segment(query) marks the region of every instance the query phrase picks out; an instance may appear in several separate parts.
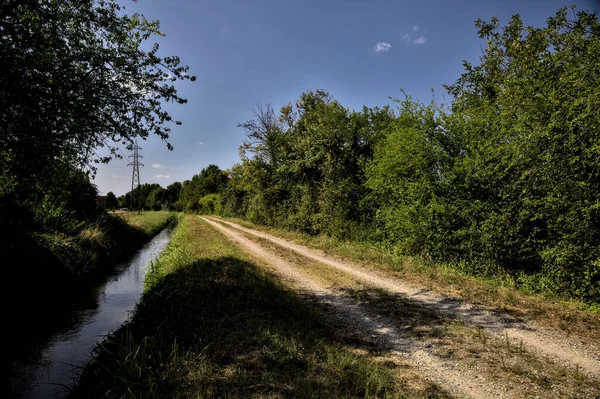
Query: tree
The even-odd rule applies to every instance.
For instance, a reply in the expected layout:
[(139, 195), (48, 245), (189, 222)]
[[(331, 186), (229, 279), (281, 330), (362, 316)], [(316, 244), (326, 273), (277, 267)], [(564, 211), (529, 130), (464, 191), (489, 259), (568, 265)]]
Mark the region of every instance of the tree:
[(131, 199), (131, 193), (129, 192), (124, 195), (120, 196), (118, 199), (119, 204), (119, 208), (128, 208), (130, 207)]
[(216, 165), (212, 164), (205, 168), (198, 174), (193, 176), (191, 180), (187, 180), (183, 182), (179, 199), (185, 211), (190, 211), (197, 212), (199, 208), (199, 199), (209, 194), (215, 194), (221, 192), (227, 184), (228, 179), (228, 175)]
[(109, 191), (106, 195), (105, 202), (105, 208), (108, 209), (113, 210), (119, 207), (119, 203), (114, 193)]
[(240, 148), (242, 154), (249, 152), (253, 154), (255, 158), (267, 164), (276, 164), (278, 160), (278, 152), (281, 151), (280, 144), (280, 138), (283, 131), (282, 125), (280, 121), (276, 116), (274, 111), (270, 104), (263, 106), (259, 103), (253, 112), (254, 118), (243, 123), (239, 123), (238, 127), (244, 129), (247, 137)]
[(164, 205), (164, 196), (165, 190), (159, 186), (152, 189), (149, 193), (144, 203), (146, 208), (152, 210), (160, 210)]
[(574, 9), (565, 7), (547, 20), (547, 26), (539, 28), (525, 27), (519, 15), (513, 16), (507, 27), (500, 27), (498, 19), (494, 18), (489, 22), (478, 20), (479, 35), (488, 42), (480, 64), (475, 66), (465, 63), (465, 71), (456, 83), (447, 88), (455, 98), (453, 105), (455, 117), (462, 119), (464, 135), (463, 159), (456, 163), (455, 174), (468, 190), (455, 190), (451, 201), (463, 208), (462, 228), (454, 234), (470, 245), (462, 245), (464, 253), (498, 263), (507, 268), (543, 272), (558, 292), (566, 292), (591, 298), (600, 295), (600, 171), (597, 166), (600, 159), (600, 138), (598, 134), (600, 101), (600, 24), (596, 13), (579, 12), (571, 14)]
[(198, 177), (199, 187), (199, 194), (202, 196), (209, 194), (214, 194), (219, 192), (226, 184), (228, 179), (227, 176), (217, 165), (212, 164), (202, 170)]
[(340, 236), (346, 236), (359, 230), (349, 228), (349, 224), (359, 224), (365, 217), (360, 203), (364, 195), (364, 169), (367, 161), (372, 158), (374, 145), (393, 119), (388, 107), (370, 109), (365, 106), (361, 112), (351, 112), (323, 90), (303, 93), (295, 103), (283, 106), (277, 118), (270, 106), (258, 106), (253, 119), (237, 125), (245, 130), (246, 138), (240, 149), (242, 164), (232, 169), (230, 183), (223, 196), (224, 212), (235, 215), (242, 213), (254, 222), (285, 225), (311, 232), (325, 232)]
[[(186, 99), (179, 96), (173, 82), (177, 80), (195, 80), (176, 56), (160, 57), (158, 43), (149, 48), (144, 43), (154, 35), (162, 36), (158, 21), (149, 21), (139, 14), (125, 15), (122, 7), (114, 0), (24, 0), (7, 0), (0, 7), (0, 70), (0, 110), (0, 169), (18, 177), (21, 187), (28, 186), (30, 180), (46, 173), (56, 159), (78, 168), (92, 168), (95, 162), (106, 162), (113, 157), (119, 157), (118, 144), (124, 144), (131, 149), (135, 138), (145, 138), (154, 133), (165, 141), (169, 138), (170, 122), (178, 124), (162, 106), (163, 102), (185, 103)], [(96, 151), (100, 147), (108, 148), (108, 155), (99, 156)]]

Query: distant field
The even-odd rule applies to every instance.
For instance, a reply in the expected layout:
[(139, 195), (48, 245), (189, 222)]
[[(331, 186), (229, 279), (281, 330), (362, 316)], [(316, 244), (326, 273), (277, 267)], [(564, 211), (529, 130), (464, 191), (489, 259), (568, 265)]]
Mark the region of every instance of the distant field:
[(130, 225), (142, 231), (147, 234), (151, 234), (158, 229), (162, 228), (167, 220), (175, 214), (173, 212), (163, 211), (145, 211), (141, 213), (134, 211), (124, 211), (118, 210), (110, 212), (110, 214), (124, 218)]

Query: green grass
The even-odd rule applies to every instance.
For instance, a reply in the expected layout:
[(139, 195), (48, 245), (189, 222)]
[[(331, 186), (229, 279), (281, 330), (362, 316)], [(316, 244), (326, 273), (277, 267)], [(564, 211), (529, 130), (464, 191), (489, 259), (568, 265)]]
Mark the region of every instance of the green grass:
[(130, 225), (141, 232), (145, 234), (153, 236), (165, 227), (173, 216), (173, 212), (163, 211), (146, 211), (141, 213), (133, 212), (116, 212), (112, 214), (115, 216), (119, 216), (125, 220)]
[(399, 367), (340, 343), (332, 326), (325, 322), (324, 311), (312, 302), (300, 298), (251, 261), (223, 236), (197, 217), (185, 216), (178, 226), (167, 249), (153, 265), (146, 281), (146, 290), (130, 322), (103, 341), (97, 348), (93, 359), (85, 369), (80, 383), (72, 393), (72, 397), (186, 397), (263, 397), (267, 398), (300, 397), (334, 398), (341, 397), (448, 397), (445, 393), (432, 384), (422, 380), (406, 381), (399, 377)]
[(516, 286), (509, 278), (473, 276), (458, 264), (440, 263), (414, 256), (410, 256), (394, 253), (390, 248), (374, 243), (341, 240), (325, 235), (315, 236), (267, 226), (256, 225), (244, 220), (232, 218), (226, 219), (247, 227), (257, 229), (324, 252), (338, 258), (384, 271), (415, 285), (434, 290), (443, 294), (462, 297), (467, 300), (504, 311), (516, 317), (535, 321), (550, 328), (557, 328), (570, 333), (575, 333), (586, 339), (597, 342), (600, 338), (600, 312), (598, 308), (573, 299), (564, 299), (549, 295), (535, 294)]

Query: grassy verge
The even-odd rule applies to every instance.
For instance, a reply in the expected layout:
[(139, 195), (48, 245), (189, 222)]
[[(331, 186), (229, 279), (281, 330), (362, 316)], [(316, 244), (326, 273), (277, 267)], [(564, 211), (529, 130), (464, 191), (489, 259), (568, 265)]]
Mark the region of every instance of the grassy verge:
[(573, 333), (594, 342), (600, 341), (600, 309), (585, 304), (579, 301), (562, 299), (558, 297), (531, 293), (517, 287), (510, 280), (479, 277), (467, 274), (457, 265), (432, 262), (419, 257), (399, 255), (394, 253), (389, 249), (372, 243), (345, 241), (322, 235), (314, 236), (277, 228), (256, 225), (240, 219), (226, 219), (244, 226), (266, 232), (321, 251), (335, 257), (380, 270), (415, 285), (436, 291), (443, 294), (461, 297), (469, 301), (498, 309), (519, 318), (535, 321), (540, 325)]
[(178, 226), (168, 247), (153, 267), (146, 281), (146, 290), (130, 322), (103, 341), (97, 348), (93, 359), (85, 369), (80, 383), (72, 393), (73, 397), (313, 397), (448, 397), (436, 385), (416, 379), (409, 381), (397, 378), (400, 367), (339, 343), (334, 328), (325, 322), (323, 310), (297, 296), (260, 268), (222, 235), (195, 216), (185, 216)]

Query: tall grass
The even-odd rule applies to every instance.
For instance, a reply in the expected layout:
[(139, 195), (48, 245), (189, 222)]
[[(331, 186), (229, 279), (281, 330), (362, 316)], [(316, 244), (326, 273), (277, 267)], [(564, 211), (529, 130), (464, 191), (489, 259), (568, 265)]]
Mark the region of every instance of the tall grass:
[(148, 212), (141, 215), (130, 215), (126, 216), (105, 214), (92, 222), (81, 227), (75, 235), (69, 235), (58, 233), (44, 233), (36, 235), (38, 244), (48, 249), (62, 266), (77, 278), (83, 280), (96, 280), (112, 270), (115, 264), (123, 258), (137, 249), (145, 242), (173, 221), (174, 214), (166, 212)]

